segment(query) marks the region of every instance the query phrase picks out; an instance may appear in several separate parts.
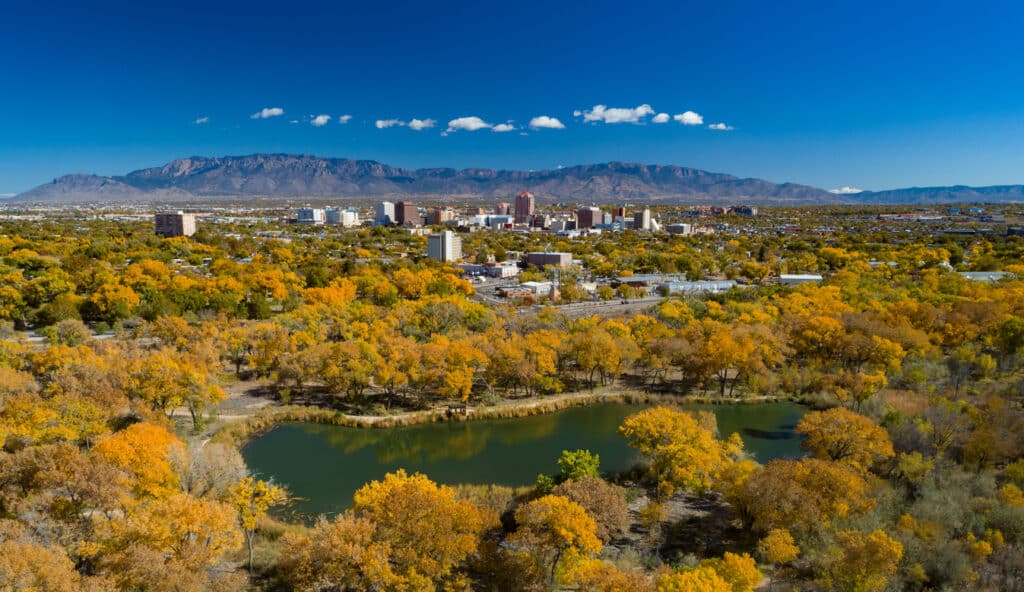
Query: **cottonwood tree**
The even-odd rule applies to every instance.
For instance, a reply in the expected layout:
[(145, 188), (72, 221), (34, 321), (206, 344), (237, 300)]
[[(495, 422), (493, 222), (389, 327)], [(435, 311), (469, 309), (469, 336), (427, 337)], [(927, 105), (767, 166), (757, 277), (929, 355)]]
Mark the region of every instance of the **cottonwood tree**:
[(726, 440), (720, 440), (715, 435), (713, 417), (706, 417), (703, 424), (692, 414), (663, 407), (658, 407), (644, 410), (628, 417), (618, 431), (629, 440), (630, 444), (648, 458), (650, 474), (657, 480), (659, 495), (670, 496), (677, 488), (698, 492), (710, 489), (723, 470), (738, 459), (743, 447), (742, 441), (736, 433)]

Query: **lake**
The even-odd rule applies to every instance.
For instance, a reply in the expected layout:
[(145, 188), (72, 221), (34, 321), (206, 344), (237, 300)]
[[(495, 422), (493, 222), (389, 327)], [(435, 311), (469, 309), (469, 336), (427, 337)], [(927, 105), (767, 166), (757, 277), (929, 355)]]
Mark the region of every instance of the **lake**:
[[(270, 478), (287, 487), (297, 499), (290, 509), (306, 515), (333, 514), (344, 510), (351, 504), (353, 493), (364, 484), (399, 468), (426, 474), (435, 481), (448, 484), (471, 483), (480, 484), (525, 485), (534, 483), (539, 473), (557, 474), (557, 460), (563, 450), (587, 449), (600, 455), (602, 472), (623, 471), (640, 459), (616, 430), (625, 418), (645, 406), (608, 403), (522, 418), (424, 424), (386, 429), (356, 428), (303, 423), (286, 423), (252, 440), (241, 452), (250, 468), (263, 479)], [(791, 403), (766, 403), (762, 404), (709, 406), (691, 405), (686, 409), (715, 411), (723, 438), (737, 431), (744, 440), (745, 448), (760, 462), (801, 456), (800, 437), (793, 430), (807, 408)]]

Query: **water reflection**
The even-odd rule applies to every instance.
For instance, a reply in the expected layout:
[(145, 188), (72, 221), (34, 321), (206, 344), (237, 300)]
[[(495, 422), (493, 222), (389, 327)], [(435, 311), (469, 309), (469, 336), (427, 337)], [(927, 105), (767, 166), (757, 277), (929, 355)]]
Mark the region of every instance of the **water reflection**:
[[(423, 472), (439, 482), (517, 485), (531, 484), (539, 473), (555, 473), (556, 461), (562, 450), (584, 448), (600, 454), (603, 471), (624, 471), (639, 459), (616, 431), (625, 417), (643, 407), (634, 405), (604, 404), (525, 418), (429, 424), (388, 429), (365, 429), (309, 424), (286, 424), (252, 441), (242, 452), (250, 467), (262, 476), (269, 476), (288, 486), (301, 499), (294, 509), (306, 514), (335, 513), (350, 505), (353, 492), (363, 484), (398, 468)], [(804, 412), (802, 407), (786, 403), (733, 406), (691, 406), (691, 410), (714, 410), (722, 436), (739, 432), (747, 450), (760, 461), (800, 455), (799, 439), (792, 429)]]

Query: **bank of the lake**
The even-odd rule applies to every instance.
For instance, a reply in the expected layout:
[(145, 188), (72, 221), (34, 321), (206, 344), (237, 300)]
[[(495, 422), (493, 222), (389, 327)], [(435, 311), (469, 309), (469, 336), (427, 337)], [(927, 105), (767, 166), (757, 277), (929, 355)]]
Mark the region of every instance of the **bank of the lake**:
[(240, 416), (221, 417), (199, 438), (242, 447), (251, 439), (259, 436), (284, 423), (299, 422), (358, 428), (388, 429), (435, 422), (469, 421), (520, 418), (557, 412), (571, 408), (609, 403), (636, 404), (695, 405), (759, 405), (769, 403), (804, 402), (789, 396), (766, 396), (729, 398), (690, 395), (682, 396), (653, 393), (646, 391), (613, 387), (602, 387), (597, 389), (531, 398), (507, 400), (497, 404), (485, 406), (469, 405), (463, 413), (451, 413), (447, 407), (437, 407), (425, 410), (396, 412), (385, 415), (356, 415), (317, 406), (272, 404), (259, 406)]
[[(530, 485), (539, 473), (556, 473), (556, 460), (562, 450), (586, 448), (600, 455), (602, 470), (609, 472), (625, 471), (639, 459), (616, 430), (624, 418), (645, 405), (604, 402), (524, 417), (455, 422), (432, 422), (380, 430), (303, 422), (287, 422), (249, 441), (241, 450), (250, 468), (262, 477), (270, 477), (289, 488), (297, 499), (292, 509), (307, 515), (338, 512), (349, 506), (355, 489), (398, 468), (422, 472), (441, 483)], [(683, 405), (689, 409), (714, 410), (722, 436), (739, 432), (749, 452), (760, 461), (800, 456), (799, 439), (793, 429), (806, 409), (790, 401), (741, 405)]]

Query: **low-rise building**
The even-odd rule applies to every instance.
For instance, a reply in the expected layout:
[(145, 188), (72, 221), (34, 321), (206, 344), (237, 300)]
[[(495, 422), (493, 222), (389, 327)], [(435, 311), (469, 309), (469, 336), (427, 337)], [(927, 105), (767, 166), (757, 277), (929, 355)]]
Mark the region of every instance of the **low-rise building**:
[(970, 281), (989, 282), (998, 282), (1008, 275), (1008, 272), (994, 271), (981, 271), (979, 272), (960, 272), (961, 276)]
[(552, 265), (562, 267), (566, 267), (572, 265), (572, 254), (564, 252), (534, 252), (526, 254), (526, 264), (541, 267)]
[(728, 280), (698, 280), (696, 281), (677, 281), (667, 282), (658, 286), (659, 291), (665, 294), (694, 294), (707, 293), (716, 294), (729, 291), (737, 285), (736, 281)]
[(824, 278), (819, 274), (781, 274), (779, 277), (779, 284), (786, 286), (798, 285), (806, 283), (820, 283)]
[(323, 225), (326, 221), (326, 213), (324, 209), (318, 208), (300, 208), (296, 210), (296, 223), (308, 225)]
[(497, 278), (504, 278), (515, 277), (520, 272), (518, 265), (515, 261), (505, 261), (499, 262), (488, 263), (484, 265), (484, 272), (487, 276)]

